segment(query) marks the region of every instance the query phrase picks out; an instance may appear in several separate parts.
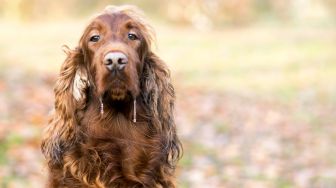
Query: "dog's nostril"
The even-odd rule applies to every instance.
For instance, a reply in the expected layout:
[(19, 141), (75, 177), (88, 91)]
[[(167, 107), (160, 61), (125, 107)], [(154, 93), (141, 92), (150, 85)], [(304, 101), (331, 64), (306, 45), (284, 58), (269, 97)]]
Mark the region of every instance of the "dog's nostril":
[(113, 62), (113, 60), (109, 58), (110, 59), (106, 59), (104, 62), (105, 65), (111, 65)]
[(118, 61), (119, 66), (120, 65), (127, 64), (127, 59), (123, 58), (119, 58)]

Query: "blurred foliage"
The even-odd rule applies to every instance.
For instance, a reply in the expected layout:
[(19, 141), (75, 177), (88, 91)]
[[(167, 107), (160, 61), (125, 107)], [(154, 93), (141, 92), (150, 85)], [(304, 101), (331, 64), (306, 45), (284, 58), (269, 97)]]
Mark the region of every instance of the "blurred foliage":
[(283, 22), (295, 21), (296, 20), (310, 22), (313, 20), (325, 20), (330, 17), (336, 17), (336, 4), (334, 0), (307, 0), (303, 1), (297, 0), (208, 0), (144, 0), (146, 1), (130, 0), (126, 1), (120, 0), (102, 0), (98, 1), (92, 0), (62, 0), (58, 1), (40, 0), (0, 0), (0, 11), (2, 17), (24, 21), (31, 21), (66, 18), (70, 17), (74, 18), (83, 16), (94, 10), (100, 9), (108, 4), (113, 4), (117, 5), (124, 4), (134, 4), (140, 7), (150, 14), (158, 16), (161, 19), (169, 20), (176, 23), (192, 25), (201, 29), (224, 25), (244, 25), (271, 19)]

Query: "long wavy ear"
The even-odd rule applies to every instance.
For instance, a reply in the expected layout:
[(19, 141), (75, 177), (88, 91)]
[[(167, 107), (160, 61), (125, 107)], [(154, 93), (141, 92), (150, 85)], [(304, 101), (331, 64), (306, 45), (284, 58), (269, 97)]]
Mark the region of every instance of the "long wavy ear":
[(165, 63), (156, 55), (152, 52), (148, 52), (147, 56), (145, 59), (143, 71), (143, 75), (141, 79), (141, 83), (142, 91), (141, 95), (145, 103), (149, 108), (148, 110), (152, 117), (152, 123), (157, 131), (162, 135), (166, 143), (163, 144), (167, 147), (163, 150), (167, 152), (166, 162), (173, 168), (175, 167), (177, 160), (181, 157), (182, 153), (182, 147), (176, 133), (176, 127), (173, 112), (174, 110), (175, 92), (170, 80), (170, 72)]
[(86, 99), (85, 90), (88, 88), (89, 84), (86, 71), (84, 64), (84, 56), (82, 50), (79, 48), (72, 50), (66, 48), (67, 57), (61, 68), (59, 76), (54, 89), (55, 97), (55, 110), (52, 115), (51, 119), (47, 128), (43, 134), (42, 145), (41, 144), (42, 151), (50, 165), (55, 164), (59, 164), (62, 160), (63, 153), (76, 142), (76, 127), (77, 121), (75, 116), (77, 111), (83, 109), (85, 106)]

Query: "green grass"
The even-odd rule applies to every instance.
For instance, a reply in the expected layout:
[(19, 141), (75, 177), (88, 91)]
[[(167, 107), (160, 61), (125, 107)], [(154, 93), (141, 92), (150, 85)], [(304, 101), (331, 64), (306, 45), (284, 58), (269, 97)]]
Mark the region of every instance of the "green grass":
[(1, 141), (0, 148), (0, 166), (4, 164), (8, 161), (8, 156), (6, 154), (7, 150), (12, 147), (17, 146), (23, 143), (23, 138), (20, 136), (14, 133), (10, 133), (9, 135), (5, 136), (6, 137), (2, 139), (4, 140), (0, 140)]

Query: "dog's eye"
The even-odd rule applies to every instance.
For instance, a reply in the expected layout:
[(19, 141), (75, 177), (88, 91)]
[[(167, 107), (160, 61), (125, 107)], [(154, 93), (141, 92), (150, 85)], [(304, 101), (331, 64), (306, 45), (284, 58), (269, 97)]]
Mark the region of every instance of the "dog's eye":
[(128, 33), (128, 38), (131, 40), (137, 40), (138, 39), (137, 35), (136, 35), (132, 33)]
[(90, 39), (91, 42), (95, 42), (99, 41), (100, 37), (99, 35), (93, 35)]

